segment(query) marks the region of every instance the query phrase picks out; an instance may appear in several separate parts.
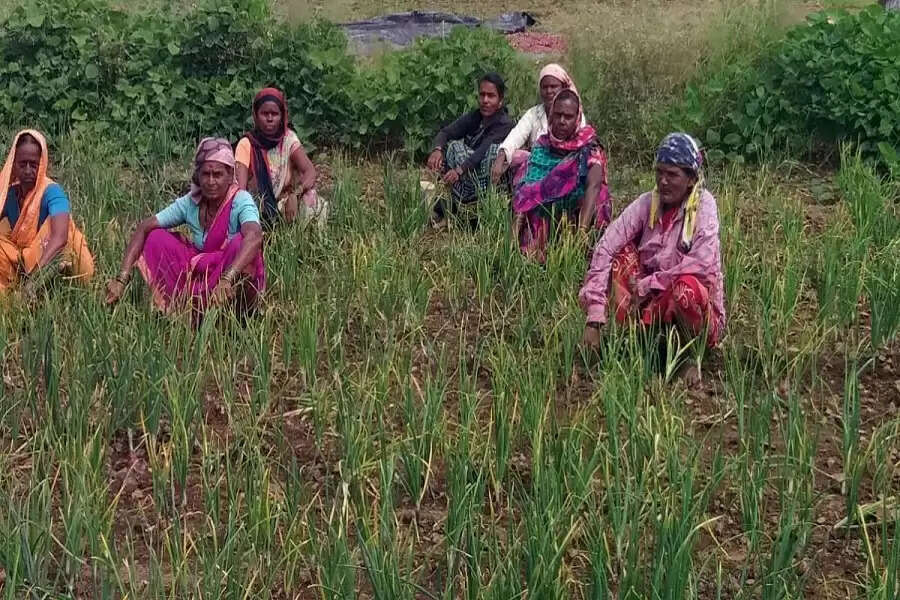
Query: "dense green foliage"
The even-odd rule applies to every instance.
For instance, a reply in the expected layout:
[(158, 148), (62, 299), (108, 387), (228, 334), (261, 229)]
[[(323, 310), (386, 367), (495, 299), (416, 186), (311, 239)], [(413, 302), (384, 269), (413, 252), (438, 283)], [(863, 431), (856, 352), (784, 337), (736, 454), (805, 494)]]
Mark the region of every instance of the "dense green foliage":
[(688, 93), (688, 121), (703, 132), (706, 143), (732, 158), (753, 157), (778, 149), (807, 152), (824, 149), (831, 152), (842, 139), (856, 141), (867, 155), (885, 154), (900, 146), (900, 13), (885, 12), (881, 7), (873, 6), (860, 12), (828, 11), (813, 14), (806, 23), (795, 28), (762, 59), (757, 69), (748, 71), (743, 63), (717, 77), (693, 87)]
[(102, 127), (131, 128), (165, 119), (176, 130), (194, 134), (200, 132), (235, 136), (248, 125), (250, 103), (257, 88), (275, 84), (285, 90), (293, 111), (293, 125), (302, 138), (359, 144), (412, 142), (414, 147), (433, 134), (435, 125), (455, 117), (474, 102), (475, 79), (486, 70), (510, 71), (517, 67), (513, 53), (500, 36), (484, 31), (456, 30), (444, 40), (424, 40), (408, 50), (388, 54), (383, 60), (360, 66), (348, 51), (345, 36), (333, 25), (318, 23), (291, 26), (275, 20), (259, 0), (231, 0), (219, 3), (206, 2), (185, 13), (132, 14), (111, 7), (104, 0), (42, 0), (17, 7), (0, 31), (0, 121), (20, 124), (29, 120), (57, 133), (77, 122), (89, 121)]
[(356, 95), (357, 105), (353, 113), (357, 116), (355, 133), (362, 138), (387, 139), (402, 139), (418, 150), (424, 149), (422, 145), (434, 132), (435, 125), (447, 121), (474, 107), (474, 83), (487, 71), (499, 71), (511, 83), (523, 79), (522, 69), (509, 45), (497, 35), (488, 31), (469, 30), (457, 28), (445, 39), (420, 39), (410, 50), (386, 54), (376, 69), (361, 70), (361, 86)]

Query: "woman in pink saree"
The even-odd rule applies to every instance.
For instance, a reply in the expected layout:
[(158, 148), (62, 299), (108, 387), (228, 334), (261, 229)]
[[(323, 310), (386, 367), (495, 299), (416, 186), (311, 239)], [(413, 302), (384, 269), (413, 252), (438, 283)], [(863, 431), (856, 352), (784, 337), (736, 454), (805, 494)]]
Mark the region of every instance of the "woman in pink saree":
[[(252, 308), (265, 287), (265, 274), (262, 255), (262, 233), (258, 209), (250, 194), (238, 188), (234, 181), (235, 158), (230, 143), (223, 139), (205, 138), (200, 144), (195, 155), (191, 192), (173, 202), (163, 210), (139, 224), (126, 249), (119, 274), (108, 283), (106, 300), (109, 305), (120, 301), (133, 270), (136, 266), (151, 290), (154, 306), (166, 313), (189, 307), (197, 317), (210, 305), (235, 305), (245, 308)], [(188, 235), (168, 231), (182, 225), (186, 227)]]
[[(637, 322), (643, 327), (675, 328), (710, 347), (716, 346), (724, 335), (726, 320), (723, 273), (721, 263), (718, 210), (714, 196), (706, 189), (703, 173), (704, 158), (699, 142), (686, 133), (672, 133), (664, 139), (657, 152), (655, 172), (656, 187), (630, 204), (610, 226), (596, 246), (579, 298), (588, 317), (583, 340), (587, 346), (595, 349), (600, 347), (606, 322), (611, 315), (619, 323)], [(689, 384), (701, 380), (699, 366), (688, 365), (683, 373)]]

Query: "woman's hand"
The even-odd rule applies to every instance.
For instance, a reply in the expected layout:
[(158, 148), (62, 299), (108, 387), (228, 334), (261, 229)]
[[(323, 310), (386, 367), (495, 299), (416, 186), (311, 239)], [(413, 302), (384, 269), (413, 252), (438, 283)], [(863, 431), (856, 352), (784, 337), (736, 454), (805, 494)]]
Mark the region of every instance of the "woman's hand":
[(491, 173), (491, 180), (494, 185), (497, 185), (507, 169), (506, 154), (501, 150), (499, 153), (492, 166)]
[(38, 297), (38, 288), (32, 279), (27, 279), (21, 287), (21, 296), (23, 301), (28, 304), (32, 304), (36, 302)]
[(442, 170), (443, 166), (443, 152), (439, 147), (430, 154), (427, 160), (427, 167), (431, 170), (438, 173)]
[(443, 177), (443, 181), (448, 185), (452, 185), (456, 184), (459, 180), (462, 173), (460, 169), (456, 168), (448, 171)]
[(107, 287), (105, 300), (106, 304), (111, 306), (116, 304), (120, 300), (124, 293), (126, 285), (119, 280), (114, 278), (108, 282)]
[(42, 244), (42, 253), (38, 263), (38, 268), (44, 268), (54, 260), (67, 243), (70, 219), (69, 213), (50, 216), (49, 219), (51, 231), (49, 235)]
[(577, 240), (579, 245), (585, 254), (586, 260), (590, 263), (593, 254), (594, 248), (592, 230), (578, 227), (576, 231)]
[(588, 227), (584, 227), (578, 226), (576, 229), (576, 235), (579, 242), (586, 247), (590, 247), (591, 243), (591, 229)]
[(588, 323), (584, 331), (582, 343), (588, 349), (596, 351), (599, 350), (603, 336), (601, 324), (597, 323)]
[(285, 219), (288, 223), (292, 223), (296, 219), (298, 212), (298, 196), (294, 194), (289, 194), (285, 201), (284, 214)]
[(210, 298), (210, 304), (213, 306), (223, 307), (231, 303), (235, 296), (235, 289), (231, 279), (230, 278), (222, 277), (213, 292)]
[(641, 297), (638, 292), (639, 288), (638, 281), (635, 273), (631, 273), (628, 278), (628, 287), (630, 294), (631, 301), (629, 309), (636, 319), (640, 319), (641, 309)]
[(518, 248), (521, 238), (521, 231), (524, 224), (525, 216), (524, 214), (514, 213), (511, 231), (512, 240), (514, 247)]
[(118, 276), (108, 284), (106, 301), (109, 305), (114, 304), (121, 298), (132, 271), (141, 254), (148, 235), (159, 227), (159, 220), (154, 216), (139, 223), (126, 248)]

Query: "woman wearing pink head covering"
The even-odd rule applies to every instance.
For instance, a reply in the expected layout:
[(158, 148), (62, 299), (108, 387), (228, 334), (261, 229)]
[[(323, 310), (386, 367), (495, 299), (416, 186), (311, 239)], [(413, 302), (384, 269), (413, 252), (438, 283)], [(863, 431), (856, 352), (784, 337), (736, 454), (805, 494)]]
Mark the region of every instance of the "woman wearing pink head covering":
[[(521, 118), (502, 143), (497, 157), (492, 168), (492, 178), (495, 184), (499, 182), (508, 169), (512, 168), (515, 177), (513, 183), (517, 183), (524, 174), (524, 167), (529, 157), (529, 150), (534, 147), (539, 138), (548, 132), (548, 116), (551, 103), (558, 93), (564, 89), (570, 89), (577, 94), (578, 91), (572, 79), (563, 67), (554, 62), (545, 66), (539, 74), (538, 85), (541, 103), (528, 110)], [(581, 127), (588, 123), (582, 114)]]
[(542, 263), (545, 261), (547, 248), (564, 228), (577, 228), (586, 244), (591, 240), (593, 230), (602, 230), (610, 220), (611, 205), (607, 182), (607, 161), (604, 148), (591, 125), (582, 126), (581, 100), (576, 91), (566, 89), (559, 92), (551, 104), (549, 131), (538, 139), (525, 166), (523, 175), (515, 188), (512, 206), (515, 217), (513, 224), (513, 235), (523, 253)]
[[(119, 274), (107, 285), (107, 303), (114, 304), (120, 299), (130, 279), (133, 267), (137, 267), (150, 288), (154, 305), (165, 313), (181, 308), (192, 308), (194, 316), (199, 316), (209, 304), (220, 305), (236, 303), (243, 308), (252, 307), (265, 286), (265, 275), (262, 256), (262, 232), (258, 207), (250, 194), (238, 188), (234, 178), (235, 159), (230, 142), (220, 138), (207, 138), (201, 141), (195, 154), (191, 191), (158, 213), (139, 224), (126, 249)], [(184, 225), (189, 235), (174, 233), (168, 230)]]

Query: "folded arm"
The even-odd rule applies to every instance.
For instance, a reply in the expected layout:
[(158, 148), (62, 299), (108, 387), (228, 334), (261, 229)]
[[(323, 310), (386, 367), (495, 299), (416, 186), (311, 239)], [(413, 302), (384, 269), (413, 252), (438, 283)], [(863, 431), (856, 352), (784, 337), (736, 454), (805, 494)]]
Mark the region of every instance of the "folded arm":
[(637, 283), (637, 294), (642, 297), (653, 291), (663, 291), (669, 289), (678, 277), (684, 275), (693, 275), (710, 286), (713, 279), (720, 269), (718, 226), (708, 226), (697, 230), (690, 250), (677, 265), (670, 268), (658, 271), (641, 279)]
[(461, 139), (476, 129), (480, 123), (480, 117), (477, 111), (473, 111), (465, 114), (440, 130), (434, 139), (432, 145), (433, 150), (443, 149), (450, 140)]
[(130, 273), (135, 264), (142, 253), (147, 236), (154, 230), (160, 228), (159, 221), (155, 215), (140, 222), (132, 235), (126, 248), (120, 269), (120, 274), (124, 276)]
[(517, 151), (525, 147), (531, 136), (533, 128), (537, 126), (533, 111), (529, 109), (519, 120), (503, 141), (500, 147), (500, 151), (498, 155), (498, 162), (502, 156), (507, 165), (512, 159), (513, 154)]
[(238, 161), (235, 165), (235, 180), (237, 185), (239, 189), (243, 190), (247, 190), (249, 179), (249, 168)]
[(160, 223), (155, 215), (140, 222), (132, 235), (126, 248), (118, 276), (109, 281), (107, 287), (106, 302), (109, 306), (117, 303), (124, 293), (126, 283), (130, 277), (131, 271), (143, 251), (147, 236), (154, 230), (160, 228)]
[(226, 273), (222, 274), (227, 277), (243, 272), (246, 268), (252, 264), (262, 247), (263, 235), (261, 227), (258, 222), (246, 222), (241, 226), (242, 244), (234, 260)]
[(604, 168), (602, 164), (597, 163), (592, 165), (588, 173), (587, 182), (584, 199), (579, 215), (579, 221), (578, 225), (581, 230), (586, 231), (590, 230), (595, 219), (597, 205), (605, 180)]
[(472, 153), (460, 167), (463, 172), (476, 169), (487, 154), (491, 146), (502, 142), (505, 138), (512, 126), (511, 123), (503, 124), (493, 124), (484, 134), (478, 146), (474, 148)]
[(317, 171), (315, 167), (302, 146), (298, 146), (291, 154), (291, 165), (294, 171), (299, 177), (299, 182), (304, 193), (314, 188), (316, 184)]

